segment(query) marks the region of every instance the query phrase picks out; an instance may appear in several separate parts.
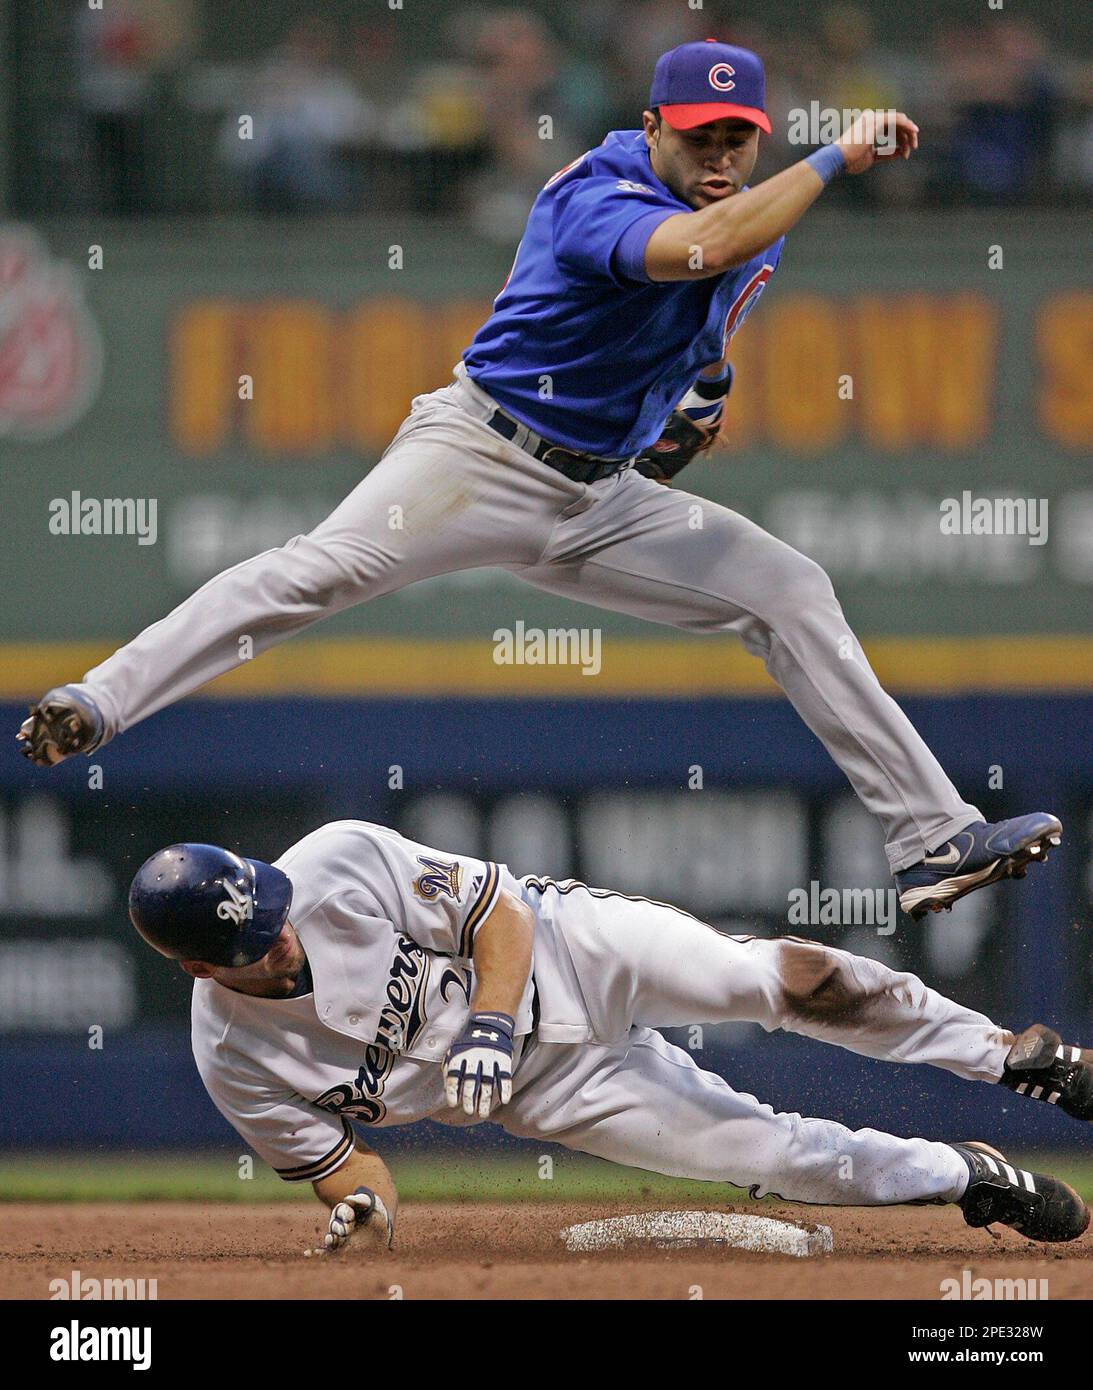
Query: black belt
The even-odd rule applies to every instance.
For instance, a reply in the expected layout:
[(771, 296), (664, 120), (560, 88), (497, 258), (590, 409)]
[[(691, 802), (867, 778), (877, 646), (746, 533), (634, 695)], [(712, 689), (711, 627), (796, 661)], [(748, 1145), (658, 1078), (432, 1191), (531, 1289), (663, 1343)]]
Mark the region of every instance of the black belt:
[[(526, 450), (538, 460), (542, 461), (572, 480), (584, 483), (592, 483), (630, 466), (631, 459), (612, 461), (551, 444), (541, 438), (535, 448)], [(485, 421), (488, 426), (507, 440), (512, 441), (520, 428), (519, 423), (498, 409)]]

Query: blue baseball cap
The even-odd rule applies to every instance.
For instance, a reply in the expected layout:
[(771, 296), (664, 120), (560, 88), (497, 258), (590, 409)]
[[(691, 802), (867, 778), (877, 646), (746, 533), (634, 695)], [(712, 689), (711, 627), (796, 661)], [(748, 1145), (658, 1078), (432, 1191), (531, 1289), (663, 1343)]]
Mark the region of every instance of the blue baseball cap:
[(650, 94), (650, 107), (658, 109), (662, 118), (673, 128), (683, 130), (728, 117), (749, 121), (767, 133), (771, 133), (771, 124), (765, 112), (765, 78), (762, 60), (752, 51), (708, 39), (681, 45), (662, 55), (656, 63)]

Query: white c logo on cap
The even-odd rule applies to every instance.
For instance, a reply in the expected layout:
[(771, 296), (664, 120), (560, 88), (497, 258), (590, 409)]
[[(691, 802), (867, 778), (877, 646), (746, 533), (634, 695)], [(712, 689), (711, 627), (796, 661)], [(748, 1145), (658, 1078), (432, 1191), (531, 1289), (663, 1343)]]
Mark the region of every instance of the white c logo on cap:
[(735, 69), (727, 63), (718, 63), (711, 68), (707, 77), (711, 86), (720, 91), (731, 91), (735, 86), (733, 79), (735, 75)]

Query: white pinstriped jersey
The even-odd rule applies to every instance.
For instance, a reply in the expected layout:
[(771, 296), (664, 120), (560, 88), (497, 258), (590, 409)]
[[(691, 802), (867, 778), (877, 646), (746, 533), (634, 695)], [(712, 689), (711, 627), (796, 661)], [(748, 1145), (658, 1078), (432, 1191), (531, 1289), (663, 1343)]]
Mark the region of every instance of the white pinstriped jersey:
[[(340, 821), (305, 838), (278, 861), (295, 888), (290, 917), (307, 950), (314, 993), (283, 1001), (254, 999), (205, 980), (194, 982), (194, 1053), (210, 1096), (246, 1141), (287, 1180), (316, 1179), (336, 1172), (353, 1147), (351, 1123), (382, 1127), (431, 1118), (457, 1124), (476, 1123), (444, 1105), (441, 1062), (451, 1039), (464, 1027), (474, 980), (474, 937), (503, 888), (520, 894), (535, 916), (533, 967), (516, 1018), (519, 1043), (511, 1099), (490, 1118), (513, 1136), (554, 1142), (634, 1167), (782, 1193), (796, 1200), (881, 1203), (960, 1196), (968, 1168), (952, 1147), (783, 1114), (728, 1085), (653, 1030), (697, 1022), (756, 1021), (766, 1028), (800, 1025), (787, 996), (778, 942), (724, 935), (677, 908), (567, 880), (530, 876), (517, 881), (501, 866), (431, 850), (380, 826)], [(871, 960), (840, 954), (868, 997), (907, 999), (870, 1030), (870, 1015), (840, 1033), (821, 1024), (814, 1033), (868, 1055), (936, 1063), (970, 1079), (998, 1080), (1011, 1040), (995, 1024)], [(833, 1158), (853, 1153), (854, 1182), (846, 1182)]]
[[(209, 980), (196, 980), (192, 1005), (193, 1050), (200, 1074), (215, 1104), (249, 1144), (288, 1180), (314, 1179), (337, 1167), (352, 1144), (346, 1116), (375, 1126), (405, 1123), (433, 1115), (447, 1119), (440, 1063), (465, 1021), (474, 981), (473, 938), (505, 887), (519, 895), (520, 885), (502, 866), (469, 857), (442, 854), (374, 823), (346, 821), (327, 824), (303, 839), (276, 862), (294, 885), (289, 917), (307, 952), (314, 992), (281, 1001), (244, 995)], [(533, 988), (530, 976), (516, 1020), (518, 1036), (531, 1028)]]
[(504, 888), (527, 902), (535, 916), (533, 964), (515, 1020), (518, 1040), (534, 1029), (540, 1043), (618, 1043), (634, 1023), (634, 1002), (645, 989), (644, 950), (622, 951), (609, 927), (617, 912), (694, 925), (695, 919), (677, 909), (566, 880), (529, 876), (517, 881), (503, 865), (433, 850), (380, 825), (345, 820), (319, 828), (276, 861), (294, 884), (289, 917), (307, 952), (314, 992), (293, 999), (273, 1000), (238, 994), (210, 980), (195, 981), (192, 1016), (194, 1054), (203, 1081), (218, 1108), (253, 1148), (287, 1180), (317, 1179), (339, 1167), (353, 1143), (348, 1120), (373, 1126), (399, 1125), (429, 1118), (453, 1124), (474, 1123), (445, 1106), (440, 1062), (465, 1023), (474, 986), (473, 938)]

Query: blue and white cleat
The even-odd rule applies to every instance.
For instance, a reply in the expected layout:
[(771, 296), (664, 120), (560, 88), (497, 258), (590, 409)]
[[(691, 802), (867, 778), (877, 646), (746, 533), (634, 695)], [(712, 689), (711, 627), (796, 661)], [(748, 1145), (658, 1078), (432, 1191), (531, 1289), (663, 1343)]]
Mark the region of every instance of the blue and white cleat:
[(894, 874), (901, 909), (917, 921), (929, 911), (947, 910), (959, 899), (971, 892), (1007, 877), (1024, 878), (1029, 863), (1046, 861), (1049, 849), (1061, 844), (1062, 826), (1058, 818), (1048, 813), (1038, 812), (992, 824), (979, 822), (957, 833), (918, 863)]
[(51, 766), (76, 753), (91, 753), (104, 741), (105, 726), (102, 714), (93, 701), (73, 686), (61, 686), (49, 690), (37, 704), (30, 707), (30, 713), (16, 736), (24, 755), (33, 763), (40, 766)]

